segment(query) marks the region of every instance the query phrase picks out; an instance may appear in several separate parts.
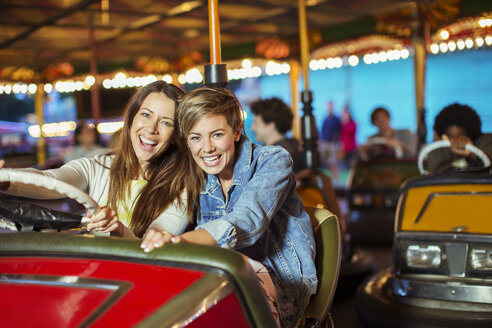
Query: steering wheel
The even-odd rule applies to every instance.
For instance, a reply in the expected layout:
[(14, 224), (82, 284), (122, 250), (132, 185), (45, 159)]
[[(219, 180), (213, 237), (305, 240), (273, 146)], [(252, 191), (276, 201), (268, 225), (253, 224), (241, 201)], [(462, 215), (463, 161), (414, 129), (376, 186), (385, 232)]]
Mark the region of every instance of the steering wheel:
[[(388, 138), (384, 137), (374, 137), (369, 139), (368, 139), (366, 143), (367, 146), (380, 145), (389, 146), (387, 147), (393, 148), (395, 157), (397, 159), (402, 159), (403, 157), (403, 150), (401, 146), (397, 145), (390, 145), (388, 142)], [(364, 160), (368, 160), (369, 159), (367, 154), (365, 152), (362, 156)]]
[[(73, 186), (67, 183), (44, 175), (13, 169), (0, 169), (0, 182), (9, 182), (26, 184), (45, 188), (63, 194), (72, 199), (73, 199), (82, 205), (88, 210), (95, 213), (99, 206), (95, 200), (84, 192)], [(84, 217), (81, 223), (84, 224), (90, 221), (88, 218)]]
[[(419, 154), (418, 159), (418, 166), (419, 172), (423, 175), (430, 173), (426, 170), (425, 170), (423, 166), (423, 162), (429, 153), (437, 149), (442, 148), (447, 148), (451, 146), (450, 140), (439, 140), (427, 145), (423, 147)], [(471, 144), (466, 144), (465, 149), (469, 151), (478, 157), (483, 163), (485, 167), (489, 167), (491, 163), (487, 155), (479, 148)]]

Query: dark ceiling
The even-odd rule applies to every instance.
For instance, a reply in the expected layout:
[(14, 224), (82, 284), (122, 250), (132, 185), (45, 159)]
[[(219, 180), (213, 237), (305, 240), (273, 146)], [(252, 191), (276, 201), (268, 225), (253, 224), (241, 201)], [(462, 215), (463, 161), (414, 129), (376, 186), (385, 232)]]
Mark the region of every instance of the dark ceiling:
[[(154, 73), (179, 72), (191, 66), (208, 62), (208, 1), (134, 0), (1, 0), (0, 5), (0, 80), (49, 81), (65, 77), (89, 72), (91, 52), (91, 34), (97, 57), (98, 72), (103, 73), (123, 69)], [(278, 58), (298, 57), (298, 0), (220, 0), (219, 4), (222, 56), (224, 60), (246, 56)], [(415, 2), (402, 0), (307, 0), (308, 27), (311, 34), (312, 50), (329, 42), (375, 33), (391, 34), (396, 37), (408, 38), (410, 31), (410, 23)], [(440, 1), (419, 1), (420, 5), (434, 6), (436, 13), (434, 27), (488, 6), (492, 11), (491, 1), (477, 1), (444, 0)]]

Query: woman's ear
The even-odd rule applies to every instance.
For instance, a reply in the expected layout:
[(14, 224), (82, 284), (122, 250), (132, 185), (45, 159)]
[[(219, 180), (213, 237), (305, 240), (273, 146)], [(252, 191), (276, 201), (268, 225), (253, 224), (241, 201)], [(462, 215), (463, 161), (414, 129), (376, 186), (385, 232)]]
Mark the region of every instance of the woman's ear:
[(239, 126), (236, 130), (234, 134), (234, 141), (237, 142), (240, 140), (241, 134), (241, 126)]

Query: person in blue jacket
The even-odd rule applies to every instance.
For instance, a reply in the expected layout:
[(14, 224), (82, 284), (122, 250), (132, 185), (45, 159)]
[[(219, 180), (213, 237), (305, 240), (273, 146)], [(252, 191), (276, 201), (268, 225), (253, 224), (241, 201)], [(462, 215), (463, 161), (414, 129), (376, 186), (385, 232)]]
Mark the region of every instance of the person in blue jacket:
[(262, 264), (270, 274), (277, 296), (277, 306), (282, 327), (293, 327), (303, 313), (311, 295), (316, 292), (317, 280), (315, 261), (315, 242), (309, 217), (296, 190), (296, 179), (290, 154), (281, 146), (262, 146), (251, 143), (244, 132), (242, 111), (239, 102), (233, 93), (224, 89), (200, 88), (188, 93), (181, 99), (178, 109), (178, 125), (181, 139), (186, 142), (191, 155), (204, 173), (195, 230), (176, 236), (165, 233), (143, 239), (143, 249), (152, 243), (156, 248), (167, 242), (189, 242), (217, 246), (236, 250), (251, 259)]

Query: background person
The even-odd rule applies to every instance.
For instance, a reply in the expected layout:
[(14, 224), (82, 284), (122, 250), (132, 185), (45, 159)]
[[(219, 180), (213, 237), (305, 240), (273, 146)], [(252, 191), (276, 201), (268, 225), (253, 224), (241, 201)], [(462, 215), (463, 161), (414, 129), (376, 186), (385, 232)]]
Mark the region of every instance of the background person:
[(74, 146), (62, 156), (63, 158), (63, 162), (66, 163), (72, 160), (83, 157), (92, 157), (98, 155), (109, 153), (109, 149), (104, 147), (100, 143), (100, 137), (99, 133), (96, 128), (92, 125), (87, 124), (86, 122), (82, 121), (76, 126), (74, 133)]
[[(175, 109), (183, 91), (177, 87), (158, 80), (138, 90), (126, 105), (124, 116), (124, 124), (112, 154), (73, 160), (57, 169), (42, 171), (27, 169), (68, 183), (89, 194), (102, 207), (93, 217), (87, 228), (88, 230), (108, 232), (112, 235), (133, 238), (141, 238), (150, 226), (159, 231), (165, 230), (175, 234), (183, 233), (193, 215), (192, 200), (200, 193), (191, 177), (201, 171), (190, 172), (192, 162), (185, 149), (180, 149), (175, 137), (176, 129)], [(66, 197), (52, 191), (43, 191), (18, 183), (8, 186), (7, 193), (33, 198), (52, 199)]]
[(343, 165), (345, 169), (350, 169), (358, 158), (356, 140), (357, 125), (352, 116), (348, 107), (345, 107), (342, 113), (341, 122), (341, 135), (340, 142), (341, 140), (340, 148), (339, 157), (342, 161)]
[(417, 136), (407, 129), (393, 129), (391, 126), (391, 117), (389, 111), (383, 107), (377, 107), (371, 114), (371, 123), (378, 128), (378, 132), (368, 138), (368, 143), (372, 139), (384, 137), (386, 140), (387, 146), (377, 145), (374, 149), (370, 149), (367, 145), (360, 147), (360, 150), (366, 152), (372, 152), (372, 156), (379, 156), (394, 155), (394, 151), (393, 147), (397, 146), (402, 149), (404, 158), (412, 158), (416, 156)]
[(181, 138), (186, 141), (191, 155), (204, 174), (203, 187), (200, 197), (200, 211), (197, 216), (197, 230), (187, 232), (180, 236), (161, 236), (157, 239), (150, 238), (150, 231), (143, 242), (143, 248), (151, 244), (157, 247), (169, 241), (180, 241), (217, 246), (236, 250), (263, 266), (268, 270), (276, 290), (280, 320), (283, 327), (293, 327), (304, 311), (311, 295), (315, 293), (317, 284), (316, 268), (314, 263), (315, 249), (314, 239), (310, 220), (296, 191), (296, 179), (292, 169), (292, 162), (287, 151), (281, 147), (261, 146), (251, 143), (245, 134), (242, 118), (241, 107), (236, 97), (230, 91), (204, 88), (188, 92), (181, 100), (178, 111), (178, 119)]
[(445, 148), (437, 149), (429, 153), (427, 166), (430, 173), (443, 172), (453, 168), (461, 168), (482, 165), (481, 160), (464, 148), (467, 144), (471, 144), (481, 149), (492, 161), (492, 135), (488, 134), (483, 134), (481, 128), (481, 119), (474, 109), (466, 105), (454, 103), (443, 108), (435, 118), (434, 127), (435, 140), (450, 140), (451, 146), (449, 149)]
[(334, 114), (334, 106), (332, 101), (328, 101), (327, 111), (328, 115), (323, 122), (321, 130), (320, 155), (321, 161), (324, 166), (330, 169), (334, 180), (338, 180), (339, 175), (338, 168), (338, 161), (337, 157), (340, 140), (341, 132), (341, 121), (339, 117)]
[(254, 101), (250, 106), (251, 110), (254, 115), (252, 129), (256, 136), (256, 140), (267, 145), (277, 145), (286, 149), (291, 156), (294, 164), (294, 172), (297, 172), (303, 168), (303, 159), (299, 141), (294, 138), (288, 138), (285, 134), (291, 130), (294, 116), (290, 108), (280, 99), (275, 97), (267, 99)]

